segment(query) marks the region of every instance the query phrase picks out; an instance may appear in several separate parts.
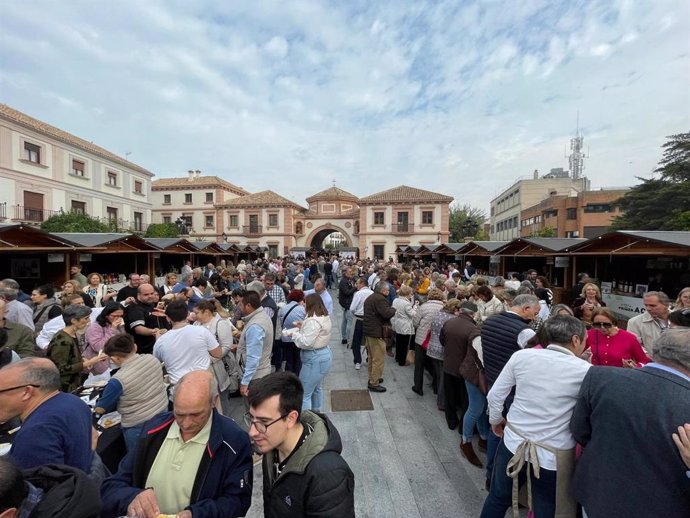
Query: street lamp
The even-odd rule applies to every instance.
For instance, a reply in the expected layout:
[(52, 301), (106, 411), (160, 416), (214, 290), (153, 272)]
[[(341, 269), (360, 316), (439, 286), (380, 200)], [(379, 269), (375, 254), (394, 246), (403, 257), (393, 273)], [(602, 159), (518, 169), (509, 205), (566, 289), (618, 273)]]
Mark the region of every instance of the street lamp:
[(222, 238), (225, 243), (227, 243), (228, 239), (229, 236), (224, 232), (222, 234)]
[(468, 219), (462, 226), (463, 236), (466, 237), (466, 236), (473, 237), (476, 235), (477, 231), (479, 225), (474, 221)]
[(441, 233), (440, 230), (437, 234), (437, 242), (440, 242), (441, 237)]
[(188, 230), (186, 224), (186, 220), (182, 219), (183, 218), (178, 218), (175, 222), (175, 224), (178, 228), (180, 235), (186, 235), (188, 234)]

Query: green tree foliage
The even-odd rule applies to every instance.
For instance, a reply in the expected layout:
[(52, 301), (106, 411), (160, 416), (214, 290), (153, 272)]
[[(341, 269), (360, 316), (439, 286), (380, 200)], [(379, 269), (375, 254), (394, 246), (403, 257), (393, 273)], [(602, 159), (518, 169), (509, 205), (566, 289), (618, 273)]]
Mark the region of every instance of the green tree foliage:
[(549, 226), (541, 229), (537, 231), (532, 232), (532, 234), (530, 234), (530, 237), (557, 237), (557, 233), (555, 228), (551, 226)]
[[(450, 233), (449, 242), (463, 242), (465, 237), (470, 237), (474, 239), (481, 239), (484, 237), (483, 224), (487, 217), (485, 211), (481, 209), (473, 207), (468, 204), (452, 204), (449, 210), (449, 229)], [(469, 221), (470, 225), (466, 225)]]
[(624, 213), (613, 221), (611, 228), (617, 230), (690, 230), (690, 132), (670, 136), (664, 146), (663, 156), (655, 172), (660, 174), (659, 178), (637, 178), (643, 182), (634, 187), (616, 202)]
[(145, 234), (145, 237), (152, 238), (174, 238), (179, 237), (179, 230), (178, 226), (173, 223), (161, 223), (159, 224), (151, 224), (149, 225)]
[(110, 232), (110, 227), (96, 219), (82, 213), (76, 212), (67, 212), (54, 215), (49, 218), (41, 224), (41, 229), (47, 232), (65, 232), (88, 233), (95, 233)]

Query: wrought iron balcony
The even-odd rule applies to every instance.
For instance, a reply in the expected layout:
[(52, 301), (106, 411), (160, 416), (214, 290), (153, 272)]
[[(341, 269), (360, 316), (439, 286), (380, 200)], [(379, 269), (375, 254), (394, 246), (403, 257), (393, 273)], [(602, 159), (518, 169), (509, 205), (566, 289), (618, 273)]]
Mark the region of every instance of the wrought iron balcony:
[(262, 233), (262, 225), (246, 225), (242, 227), (243, 231), (243, 235), (247, 236), (254, 235), (261, 235)]
[(415, 226), (411, 223), (405, 223), (400, 222), (392, 224), (392, 234), (412, 234), (414, 231), (413, 227)]
[(40, 223), (46, 220), (52, 216), (61, 213), (61, 211), (52, 210), (35, 207), (28, 207), (21, 205), (15, 205), (14, 216), (13, 220), (31, 223)]

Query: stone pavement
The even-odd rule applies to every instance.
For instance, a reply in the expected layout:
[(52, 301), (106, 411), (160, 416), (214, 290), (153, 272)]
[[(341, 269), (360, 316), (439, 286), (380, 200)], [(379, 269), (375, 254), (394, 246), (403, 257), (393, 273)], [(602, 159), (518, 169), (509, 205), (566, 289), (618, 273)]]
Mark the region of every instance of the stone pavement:
[[(351, 350), (340, 344), (340, 324), (342, 312), (337, 302), (337, 291), (333, 289), (332, 294), (336, 306), (333, 318), (333, 333), (330, 345), (333, 352), (333, 367), (325, 380), (324, 409), (339, 431), (343, 442), (343, 456), (355, 474), (355, 495), (356, 517), (363, 518), (478, 518), (486, 493), (484, 489), (484, 471), (469, 464), (459, 453), (460, 433), (448, 429), (442, 412), (437, 410), (435, 396), (426, 382), (424, 396), (419, 396), (411, 391), (413, 366), (400, 367), (387, 355), (383, 383), (388, 390), (385, 394), (371, 393), (374, 411), (330, 412), (330, 389), (365, 389), (367, 385), (367, 367), (364, 363), (360, 372), (354, 369)], [(253, 503), (247, 515), (251, 518), (263, 517), (261, 464), (255, 466)], [(242, 425), (243, 402), (239, 398), (230, 400), (227, 412)], [(484, 464), (486, 455), (478, 452), (475, 441), (475, 449)]]

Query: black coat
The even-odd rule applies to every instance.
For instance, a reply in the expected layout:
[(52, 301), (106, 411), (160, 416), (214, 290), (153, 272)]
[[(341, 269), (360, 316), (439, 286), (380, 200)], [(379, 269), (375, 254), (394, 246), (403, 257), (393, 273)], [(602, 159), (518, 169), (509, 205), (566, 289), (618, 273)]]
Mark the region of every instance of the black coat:
[(339, 285), (338, 300), (341, 307), (347, 310), (350, 308), (354, 294), (357, 290), (354, 282), (352, 277), (348, 278), (344, 276), (340, 279)]
[(383, 338), (383, 325), (389, 323), (396, 311), (382, 294), (374, 292), (364, 301), (363, 318), (363, 335), (366, 337), (379, 338)]
[(690, 382), (680, 376), (651, 366), (638, 369), (629, 369), (609, 367), (592, 367), (583, 380), (570, 425), (574, 438), (584, 446), (584, 452), (576, 466), (572, 487), (573, 497), (581, 503), (590, 518), (633, 517), (690, 517), (690, 481), (686, 475), (687, 469), (672, 439), (672, 435), (680, 425), (690, 422)]
[(101, 502), (98, 484), (94, 482), (81, 470), (67, 466), (49, 464), (24, 471), (25, 480), (43, 491), (43, 496), (30, 515), (31, 518), (98, 518), (101, 514)]
[(264, 517), (269, 518), (295, 518), (299, 517), (322, 518), (355, 518), (354, 491), (355, 482), (353, 473), (341, 455), (342, 449), (342, 441), (336, 428), (325, 415), (305, 410), (301, 417), (303, 425), (312, 427), (312, 432), (301, 446), (292, 453), (278, 478), (274, 478), (274, 464), (277, 460), (274, 450), (265, 454), (263, 460), (263, 483)]

